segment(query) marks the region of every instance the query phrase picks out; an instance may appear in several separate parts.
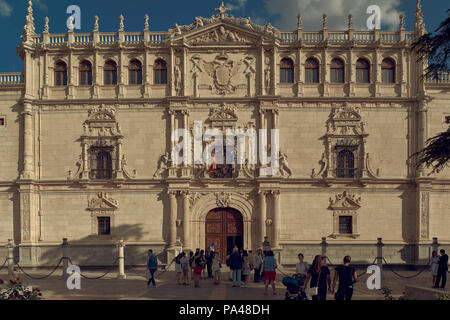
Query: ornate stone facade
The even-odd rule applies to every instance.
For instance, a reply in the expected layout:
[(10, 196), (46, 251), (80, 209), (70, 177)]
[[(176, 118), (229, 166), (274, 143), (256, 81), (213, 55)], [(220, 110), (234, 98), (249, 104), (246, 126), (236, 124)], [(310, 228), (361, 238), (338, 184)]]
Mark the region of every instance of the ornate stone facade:
[[(8, 76), (8, 81), (0, 80), (0, 117), (7, 121), (0, 128), (0, 141), (5, 148), (0, 163), (0, 244), (12, 239), (20, 245), (19, 256), (22, 265), (52, 264), (62, 238), (76, 243), (80, 256), (91, 250), (101, 252), (123, 239), (127, 244), (127, 258), (143, 264), (147, 248), (156, 249), (164, 263), (178, 251), (205, 247), (207, 214), (216, 208), (238, 210), (242, 216), (242, 246), (249, 251), (261, 247), (266, 235), (282, 264), (292, 264), (301, 250), (310, 261), (320, 250), (321, 237), (327, 237), (332, 261), (339, 261), (345, 253), (360, 263), (374, 261), (373, 245), (379, 236), (392, 253), (388, 260), (393, 263), (416, 263), (427, 258), (428, 251), (422, 248), (437, 236), (442, 245), (450, 245), (450, 170), (429, 176), (424, 168), (417, 169), (409, 156), (423, 147), (428, 138), (448, 127), (450, 88), (449, 81), (420, 81), (423, 68), (410, 48), (413, 41), (426, 32), (419, 1), (414, 31), (405, 31), (402, 16), (399, 31), (355, 31), (350, 17), (347, 31), (328, 31), (326, 16), (323, 31), (305, 31), (299, 14), (297, 30), (281, 31), (271, 25), (259, 26), (247, 18), (235, 18), (223, 4), (212, 18), (196, 17), (191, 25), (174, 27), (167, 32), (150, 32), (149, 17), (145, 16), (143, 33), (128, 33), (121, 16), (117, 33), (99, 33), (99, 18), (95, 17), (93, 33), (78, 34), (70, 30), (64, 35), (50, 34), (51, 21), (46, 18), (43, 34), (36, 34), (31, 3), (18, 53), (23, 60), (23, 74)], [(268, 129), (266, 153), (272, 151), (271, 130), (279, 129), (279, 171), (268, 175), (260, 174), (266, 167), (245, 157), (245, 164), (221, 165), (215, 171), (205, 164), (176, 165), (179, 154), (171, 152), (181, 140), (171, 136), (175, 129), (186, 129), (193, 134), (195, 120), (203, 123), (202, 132), (210, 128), (251, 130)], [(334, 58), (343, 62), (343, 81), (337, 82), (329, 68)], [(111, 233), (106, 237), (97, 236), (100, 217), (110, 217)], [(392, 84), (386, 82), (384, 61), (392, 62), (395, 71)], [(107, 264), (115, 259), (99, 254), (92, 257), (90, 264)], [(361, 58), (370, 66), (365, 71), (355, 70)], [(190, 141), (206, 147), (204, 141)]]

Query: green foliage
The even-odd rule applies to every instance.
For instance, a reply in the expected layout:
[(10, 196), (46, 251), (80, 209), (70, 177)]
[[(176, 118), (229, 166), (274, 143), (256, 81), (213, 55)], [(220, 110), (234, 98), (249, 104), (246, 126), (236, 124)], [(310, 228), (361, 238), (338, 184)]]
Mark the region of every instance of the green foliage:
[(394, 300), (393, 296), (392, 295), (392, 291), (389, 287), (384, 286), (381, 290), (382, 290), (382, 295), (384, 296), (385, 300)]
[(417, 156), (417, 163), (416, 165), (418, 169), (422, 165), (426, 165), (427, 168), (431, 167), (433, 168), (432, 173), (438, 173), (443, 170), (450, 160), (450, 128), (445, 132), (443, 132), (434, 137), (428, 139), (426, 143), (426, 147), (422, 150), (412, 155), (413, 156)]
[[(13, 276), (6, 285), (6, 288), (0, 290), (0, 300), (42, 300), (42, 294), (39, 288), (34, 288), (27, 286), (23, 285), (21, 281), (20, 282), (20, 277), (16, 277), (13, 273)], [(4, 285), (4, 281), (0, 279), (0, 285)]]
[(412, 50), (416, 50), (419, 57), (418, 61), (422, 61), (424, 59), (428, 59), (428, 64), (426, 76), (430, 78), (434, 78), (438, 76), (438, 71), (450, 71), (450, 8), (447, 12), (449, 16), (443, 21), (435, 31), (437, 33), (435, 34), (428, 33), (419, 38), (412, 46)]

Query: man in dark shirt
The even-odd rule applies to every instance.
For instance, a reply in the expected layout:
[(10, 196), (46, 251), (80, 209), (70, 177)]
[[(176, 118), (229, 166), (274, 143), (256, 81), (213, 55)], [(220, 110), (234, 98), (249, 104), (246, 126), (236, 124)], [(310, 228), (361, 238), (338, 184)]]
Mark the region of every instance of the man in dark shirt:
[(353, 285), (357, 282), (357, 278), (355, 268), (350, 266), (351, 258), (350, 256), (344, 256), (344, 264), (336, 267), (332, 286), (332, 293), (336, 292), (335, 291), (335, 286), (338, 279), (339, 279), (339, 284), (338, 289), (335, 295), (335, 300), (351, 300), (353, 293)]
[(212, 265), (213, 255), (211, 250), (209, 246), (208, 248), (207, 246), (205, 254), (206, 262), (207, 267), (208, 279), (213, 277), (212, 274)]
[(449, 258), (444, 249), (441, 249), (440, 252), (441, 255), (439, 261), (438, 271), (435, 286), (433, 287), (438, 288), (442, 277), (442, 283), (440, 287), (445, 289), (446, 283), (446, 278), (448, 270), (448, 262)]

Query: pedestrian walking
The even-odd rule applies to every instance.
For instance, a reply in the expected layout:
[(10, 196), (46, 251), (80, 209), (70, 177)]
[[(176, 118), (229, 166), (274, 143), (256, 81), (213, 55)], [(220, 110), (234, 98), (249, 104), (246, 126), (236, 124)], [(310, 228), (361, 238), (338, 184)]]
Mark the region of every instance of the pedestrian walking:
[(177, 285), (181, 285), (182, 268), (181, 263), (181, 252), (180, 254), (176, 256), (173, 260), (173, 261), (175, 264), (175, 269), (176, 275)]
[(201, 275), (200, 279), (206, 279), (206, 262), (205, 251), (203, 249), (200, 251), (200, 255), (202, 262), (201, 266), (202, 268), (202, 275)]
[(194, 271), (194, 284), (196, 288), (198, 288), (200, 287), (199, 282), (203, 267), (204, 264), (203, 259), (200, 252), (198, 252), (198, 254), (194, 256), (194, 266), (195, 264)]
[(207, 247), (205, 254), (206, 263), (208, 279), (213, 278), (212, 264), (213, 256), (213, 251), (210, 250), (210, 247)]
[(430, 269), (432, 276), (432, 287), (436, 286), (435, 285), (438, 272), (439, 264), (439, 260), (440, 258), (437, 251), (435, 250), (432, 252), (432, 256), (430, 264)]
[(194, 256), (195, 256), (194, 252), (190, 251), (189, 264), (190, 272), (190, 276), (192, 280), (194, 277), (194, 266), (195, 268), (194, 260)]
[(305, 275), (306, 276), (309, 269), (308, 263), (304, 262), (304, 257), (303, 253), (299, 253), (298, 255), (298, 259), (299, 261), (296, 265), (296, 274), (303, 275)]
[(212, 265), (211, 267), (214, 274), (214, 284), (220, 284), (221, 278), (221, 268), (222, 268), (220, 256), (219, 256), (218, 252), (212, 252), (212, 257), (213, 255), (212, 261)]
[(442, 284), (441, 282), (440, 288), (445, 289), (446, 285), (446, 280), (448, 269), (448, 262), (449, 258), (444, 249), (441, 249), (440, 252), (439, 264), (438, 269), (437, 276), (435, 284), (435, 288), (438, 288), (442, 278)]
[(158, 266), (157, 257), (154, 255), (152, 249), (148, 250), (148, 255), (147, 268), (149, 271), (150, 276), (148, 282), (147, 281), (147, 286), (149, 286), (151, 282), (154, 288), (155, 286), (156, 288), (156, 284), (155, 280), (154, 275), (157, 270)]
[(183, 285), (189, 285), (189, 268), (190, 270), (189, 264), (189, 260), (187, 257), (185, 252), (181, 253), (181, 265), (183, 276)]
[(261, 275), (261, 271), (263, 263), (262, 249), (258, 249), (256, 254), (253, 259), (254, 273), (254, 282), (257, 283), (260, 281)]
[(231, 254), (229, 259), (230, 267), (232, 274), (233, 287), (241, 287), (241, 281), (242, 263), (242, 259), (238, 249), (234, 248)]
[[(325, 264), (324, 258), (320, 255), (316, 255), (313, 261), (313, 263), (309, 268), (307, 272), (307, 277), (305, 281), (303, 291), (307, 292), (307, 296), (311, 298), (314, 302), (320, 300), (325, 301), (327, 293), (327, 284), (329, 288), (331, 284), (330, 273), (328, 268)], [(308, 283), (310, 285), (308, 288)]]
[(351, 258), (350, 256), (345, 256), (343, 260), (344, 264), (339, 266), (335, 269), (333, 282), (331, 292), (334, 293), (335, 291), (336, 282), (339, 281), (338, 289), (335, 295), (335, 300), (351, 300), (353, 293), (354, 288), (354, 284), (357, 282), (357, 278), (356, 271), (354, 267), (350, 266)]
[(245, 286), (248, 284), (251, 271), (250, 269), (250, 265), (249, 260), (248, 253), (245, 249), (243, 252), (243, 262), (242, 271), (243, 281)]
[(273, 251), (269, 250), (266, 255), (264, 259), (263, 270), (264, 270), (265, 288), (264, 295), (267, 295), (268, 288), (269, 284), (272, 284), (273, 295), (276, 295), (276, 276), (277, 262), (274, 256), (274, 255)]

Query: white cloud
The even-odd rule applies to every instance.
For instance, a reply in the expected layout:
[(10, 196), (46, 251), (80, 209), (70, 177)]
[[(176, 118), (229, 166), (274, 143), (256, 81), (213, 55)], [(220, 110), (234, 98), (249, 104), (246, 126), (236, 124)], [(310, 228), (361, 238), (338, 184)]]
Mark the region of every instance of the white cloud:
[(38, 7), (41, 11), (46, 11), (48, 10), (48, 6), (45, 4), (43, 0), (33, 0), (33, 5)]
[(12, 7), (4, 0), (0, 0), (0, 15), (6, 17), (12, 16), (11, 15), (12, 11)]
[(232, 0), (231, 3), (227, 3), (226, 6), (227, 7), (233, 10), (237, 10), (241, 9), (245, 7), (247, 3), (247, 0)]
[(328, 18), (328, 28), (331, 30), (346, 30), (348, 25), (348, 15), (353, 14), (353, 20), (354, 28), (363, 30), (367, 29), (366, 22), (370, 15), (366, 13), (368, 6), (373, 5), (378, 5), (381, 10), (381, 21), (382, 29), (397, 29), (399, 22), (399, 17), (400, 13), (397, 9), (403, 0), (304, 0), (264, 0), (267, 12), (272, 16), (273, 24), (282, 29), (291, 30), (296, 28), (297, 22), (297, 14), (301, 12), (303, 20), (303, 28), (307, 30), (318, 30), (322, 29), (323, 14), (327, 14)]

